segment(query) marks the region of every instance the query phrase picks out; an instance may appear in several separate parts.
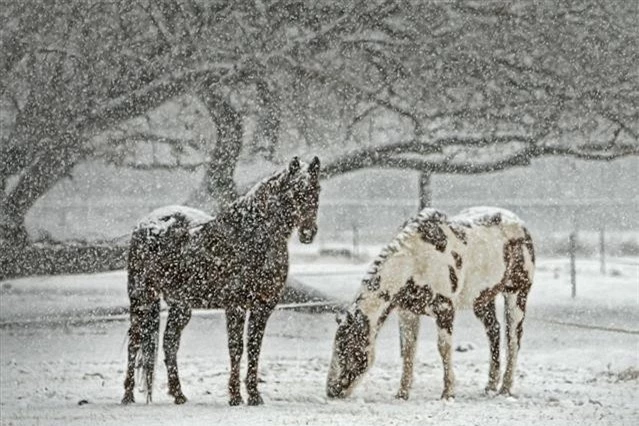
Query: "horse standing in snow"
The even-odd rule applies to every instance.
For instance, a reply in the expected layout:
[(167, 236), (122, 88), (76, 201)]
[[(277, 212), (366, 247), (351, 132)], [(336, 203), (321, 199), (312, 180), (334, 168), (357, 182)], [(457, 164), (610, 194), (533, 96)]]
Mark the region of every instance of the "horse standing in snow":
[(490, 361), (489, 376), (486, 392), (496, 392), (500, 378), (500, 325), (496, 317), (495, 296), (503, 294), (505, 301), (505, 317), (507, 348), (507, 364), (499, 393), (510, 394), (521, 340), (527, 298), (533, 279), (535, 257), (532, 239), (520, 219), (509, 211), (492, 208), (471, 208), (448, 220), (442, 212), (427, 208), (406, 224), (396, 238), (385, 248), (374, 262), (363, 281), (355, 301), (346, 312), (338, 316), (338, 324), (327, 382), (327, 396), (333, 398), (347, 397), (374, 361), (374, 344), (377, 334), (390, 312), (395, 308), (399, 309), (400, 340), (403, 368), (398, 397), (407, 400), (413, 377), (413, 365), (419, 326), (419, 315), (434, 316), (438, 331), (438, 348), (443, 364), (444, 376), (443, 399), (454, 398), (454, 376), (452, 364), (452, 334), (456, 309), (473, 306), (475, 315), (484, 323), (490, 346)]
[(160, 297), (164, 298), (169, 310), (163, 341), (169, 392), (177, 405), (186, 402), (178, 377), (177, 356), (181, 333), (189, 321), (192, 309), (225, 308), (231, 367), (229, 385), (230, 405), (243, 404), (240, 392), (240, 363), (244, 346), (244, 325), (248, 315), (247, 340), (248, 364), (246, 383), (249, 405), (257, 405), (263, 402), (257, 387), (258, 360), (266, 324), (282, 293), (288, 273), (288, 240), (296, 227), (302, 243), (311, 243), (317, 231), (316, 221), (319, 197), (319, 160), (316, 156), (310, 164), (302, 163), (295, 157), (286, 168), (258, 184), (214, 218), (196, 210), (183, 207), (165, 208), (153, 213), (133, 230), (128, 259), (128, 292), (130, 300), (130, 321), (127, 368), (124, 385), (125, 391), (123, 404), (134, 402), (134, 378), (136, 358), (140, 357), (147, 394), (147, 403), (151, 397), (160, 321)]

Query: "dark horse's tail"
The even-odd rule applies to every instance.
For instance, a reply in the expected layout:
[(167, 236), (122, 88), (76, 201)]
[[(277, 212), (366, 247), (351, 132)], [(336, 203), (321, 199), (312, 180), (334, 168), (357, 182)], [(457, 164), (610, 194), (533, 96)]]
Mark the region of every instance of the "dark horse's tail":
[(144, 262), (150, 254), (148, 245), (143, 236), (134, 232), (129, 249), (128, 264), (128, 291), (130, 302), (130, 327), (128, 333), (128, 346), (127, 369), (124, 386), (125, 393), (122, 404), (134, 402), (133, 390), (135, 386), (135, 370), (138, 369), (141, 387), (145, 390), (147, 403), (152, 401), (154, 372), (157, 355), (160, 326), (160, 299), (152, 285), (145, 277)]

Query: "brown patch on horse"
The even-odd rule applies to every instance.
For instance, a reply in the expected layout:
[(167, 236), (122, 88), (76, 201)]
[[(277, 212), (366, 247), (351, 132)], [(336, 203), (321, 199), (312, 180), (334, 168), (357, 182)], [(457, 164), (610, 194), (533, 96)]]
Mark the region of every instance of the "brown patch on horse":
[(479, 297), (475, 300), (473, 306), (475, 315), (481, 320), (485, 328), (489, 340), (491, 357), (491, 365), (489, 387), (496, 388), (497, 381), (499, 380), (500, 351), (500, 325), (496, 317), (495, 294), (492, 289), (488, 289), (481, 292)]
[(433, 300), (431, 304), (432, 309), (436, 320), (437, 326), (445, 330), (450, 334), (452, 334), (452, 331), (454, 319), (454, 307), (451, 299), (442, 295), (437, 294)]
[(502, 281), (504, 285), (504, 291), (508, 292), (527, 291), (532, 284), (529, 275), (525, 268), (523, 249), (525, 245), (525, 238), (515, 238), (508, 241), (504, 244), (504, 261), (506, 265), (506, 270)]
[(433, 293), (431, 289), (428, 285), (420, 286), (416, 285), (415, 280), (411, 277), (395, 296), (393, 300), (393, 304), (405, 310), (411, 311), (416, 314), (425, 314), (433, 299)]
[(451, 254), (453, 258), (455, 263), (455, 267), (458, 269), (461, 269), (463, 264), (461, 255), (460, 255), (455, 251), (451, 251)]
[(456, 274), (455, 269), (451, 266), (449, 264), (449, 278), (451, 285), (452, 292), (454, 293), (457, 291), (458, 283), (458, 278)]
[(379, 328), (383, 325), (390, 314), (391, 312), (394, 308), (393, 304), (389, 304), (384, 310), (378, 319), (377, 326)]
[(531, 236), (528, 230), (524, 227), (523, 229), (524, 235), (524, 244), (529, 253), (531, 257), (532, 263), (535, 263), (535, 255), (532, 237)]
[(368, 364), (367, 348), (370, 342), (370, 320), (358, 309), (354, 314), (348, 313), (344, 324), (340, 324), (336, 333), (335, 341), (337, 345), (338, 359), (341, 366), (342, 376), (339, 381), (347, 387), (358, 377), (366, 371)]
[(499, 212), (494, 213), (494, 214), (482, 217), (478, 219), (477, 220), (477, 224), (481, 225), (482, 226), (495, 226), (501, 224), (503, 219), (501, 213)]
[(388, 302), (391, 300), (391, 297), (389, 292), (385, 290), (379, 293), (379, 298), (380, 298), (385, 301)]
[(367, 290), (371, 292), (377, 291), (380, 287), (381, 278), (380, 275), (376, 274), (375, 276), (367, 278), (364, 280), (365, 284), (366, 282)]
[(447, 244), (447, 239), (446, 235), (440, 226), (440, 223), (434, 220), (427, 220), (419, 224), (417, 231), (422, 239), (426, 242), (433, 245), (438, 251), (443, 252), (445, 251)]
[(466, 231), (463, 228), (456, 224), (451, 224), (450, 223), (449, 228), (456, 238), (460, 240), (464, 245), (467, 245), (468, 243)]
[(473, 301), (473, 308), (476, 315), (481, 318), (483, 315), (483, 310), (492, 302), (493, 302), (497, 294), (503, 290), (503, 286), (501, 283), (493, 287), (482, 290), (477, 298)]

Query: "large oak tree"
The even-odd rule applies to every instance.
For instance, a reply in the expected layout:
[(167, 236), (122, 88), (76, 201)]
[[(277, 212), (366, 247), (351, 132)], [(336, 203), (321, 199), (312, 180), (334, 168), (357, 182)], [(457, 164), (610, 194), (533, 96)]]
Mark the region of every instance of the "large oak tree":
[[(244, 143), (273, 163), (282, 160), (285, 155), (320, 151), (325, 160), (324, 177), (367, 167), (409, 168), (421, 171), (424, 186), (430, 173), (481, 173), (529, 163), (532, 158), (547, 155), (566, 155), (602, 161), (639, 153), (639, 31), (636, 26), (637, 4), (621, 0), (472, 2), (468, 1), (231, 1), (168, 0), (160, 1), (69, 1), (53, 3), (35, 0), (3, 3), (1, 14), (0, 82), (2, 131), (0, 142), (0, 227), (4, 241), (25, 239), (24, 216), (33, 204), (78, 163), (105, 153), (94, 142), (111, 140), (103, 135), (178, 98), (192, 98), (203, 104), (216, 128), (216, 141), (200, 146), (207, 160), (204, 187), (224, 204), (237, 195), (233, 173)], [(190, 143), (165, 137), (166, 143)], [(247, 138), (247, 120), (254, 124)], [(163, 135), (146, 135), (161, 140)]]

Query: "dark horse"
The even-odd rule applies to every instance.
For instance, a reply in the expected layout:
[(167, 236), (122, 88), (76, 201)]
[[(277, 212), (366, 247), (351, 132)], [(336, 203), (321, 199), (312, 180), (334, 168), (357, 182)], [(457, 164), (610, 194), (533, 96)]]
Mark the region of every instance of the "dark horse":
[(285, 169), (265, 179), (214, 218), (197, 210), (181, 207), (159, 209), (137, 225), (132, 235), (128, 261), (128, 292), (130, 300), (130, 320), (127, 368), (123, 404), (134, 402), (134, 376), (137, 358), (142, 369), (149, 403), (151, 397), (160, 321), (160, 298), (163, 297), (168, 307), (168, 317), (163, 342), (169, 392), (177, 405), (186, 402), (178, 377), (177, 356), (181, 334), (190, 319), (192, 309), (225, 308), (231, 367), (229, 383), (230, 406), (243, 403), (240, 391), (240, 362), (243, 352), (244, 324), (248, 316), (247, 339), (248, 365), (246, 384), (249, 406), (264, 403), (257, 388), (258, 360), (266, 324), (282, 293), (288, 274), (288, 240), (296, 227), (301, 243), (311, 243), (317, 231), (316, 221), (320, 189), (319, 180), (320, 161), (316, 156), (310, 164), (302, 163), (296, 156)]

